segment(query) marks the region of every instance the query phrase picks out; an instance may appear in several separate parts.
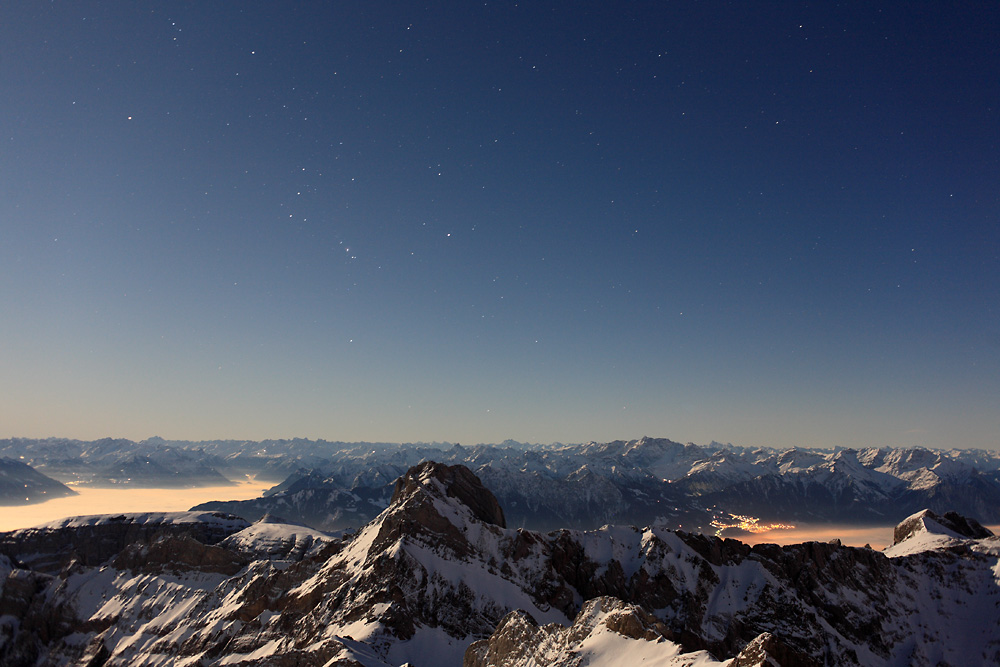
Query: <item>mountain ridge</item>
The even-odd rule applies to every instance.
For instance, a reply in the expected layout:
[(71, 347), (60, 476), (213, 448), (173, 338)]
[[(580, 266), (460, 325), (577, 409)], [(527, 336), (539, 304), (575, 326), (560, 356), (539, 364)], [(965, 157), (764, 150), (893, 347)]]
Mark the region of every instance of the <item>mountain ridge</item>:
[(730, 446), (713, 449), (661, 439), (645, 439), (536, 450), (482, 446), (432, 450), (341, 450), (326, 464), (296, 472), (260, 500), (203, 503), (196, 508), (227, 511), (253, 518), (268, 511), (294, 517), (317, 528), (332, 530), (356, 527), (370, 520), (390, 502), (391, 484), (385, 480), (430, 457), (441, 462), (467, 465), (501, 501), (508, 523), (541, 531), (563, 527), (596, 528), (606, 523), (657, 524), (708, 532), (713, 521), (744, 514), (775, 522), (893, 524), (926, 507), (939, 512), (954, 510), (986, 523), (1000, 523), (1000, 480), (987, 464), (1000, 466), (1000, 459), (984, 459), (980, 452), (967, 455), (985, 470), (980, 472), (957, 454), (924, 450), (838, 450), (834, 451), (743, 449)]
[[(610, 641), (634, 656), (656, 656), (662, 665), (749, 663), (785, 655), (836, 665), (976, 662), (1000, 659), (1000, 639), (992, 619), (1000, 618), (1000, 594), (993, 572), (1000, 564), (1000, 544), (995, 536), (969, 537), (953, 529), (976, 530), (971, 522), (922, 515), (898, 545), (922, 545), (894, 556), (833, 543), (749, 546), (737, 541), (650, 527), (608, 527), (587, 531), (565, 529), (548, 533), (503, 527), (494, 496), (466, 467), (427, 462), (407, 470), (389, 507), (357, 533), (300, 549), (274, 549), (274, 533), (255, 536), (253, 526), (305, 537), (309, 529), (270, 522), (252, 525), (203, 512), (196, 521), (223, 527), (207, 545), (189, 532), (182, 536), (156, 532), (141, 535), (98, 564), (72, 559), (41, 572), (24, 555), (40, 548), (29, 530), (0, 536), (0, 560), (8, 563), (0, 604), (16, 622), (0, 621), (0, 661), (4, 664), (360, 665), (364, 667), (460, 665), (477, 641), (493, 639), (508, 615), (520, 609), (545, 630), (545, 655), (566, 666), (583, 654), (598, 657)], [(84, 526), (99, 532), (156, 522), (124, 515), (116, 520), (91, 518), (54, 527), (46, 549), (62, 552), (55, 535)], [(947, 544), (930, 544), (938, 525), (950, 532)], [(494, 654), (494, 664), (514, 667), (518, 656)], [(214, 565), (192, 566), (210, 546)], [(165, 527), (179, 523), (171, 514), (161, 516)]]

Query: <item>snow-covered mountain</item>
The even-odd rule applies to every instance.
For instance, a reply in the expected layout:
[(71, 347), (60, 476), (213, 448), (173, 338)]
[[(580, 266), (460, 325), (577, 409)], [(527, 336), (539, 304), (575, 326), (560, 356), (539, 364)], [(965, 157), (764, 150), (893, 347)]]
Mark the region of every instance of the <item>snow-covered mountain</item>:
[(793, 665), (995, 664), (1000, 657), (1000, 541), (980, 525), (956, 515), (917, 514), (900, 525), (895, 545), (885, 553), (830, 544), (748, 546), (739, 542), (656, 528), (615, 527), (542, 533), (508, 527), (503, 508), (467, 467), (425, 462), (409, 470), (396, 482), (389, 507), (355, 534), (337, 539), (271, 518), (254, 525), (228, 515), (197, 513), (82, 518), (0, 536), (0, 665), (350, 665), (357, 667), (413, 666), (618, 665)]
[(60, 479), (82, 478), (92, 484), (169, 485), (206, 485), (226, 482), (222, 475), (251, 475), (282, 482), (260, 498), (246, 501), (205, 503), (195, 509), (231, 512), (253, 521), (270, 513), (326, 531), (360, 528), (388, 506), (394, 480), (419, 462), (432, 460), (469, 467), (502, 502), (511, 525), (541, 530), (569, 527), (589, 529), (608, 523), (649, 524), (707, 532), (713, 520), (733, 514), (754, 516), (764, 521), (892, 524), (925, 507), (940, 512), (955, 510), (989, 524), (1000, 522), (1000, 453), (972, 450), (882, 449), (793, 450), (752, 449), (714, 443), (705, 447), (655, 438), (574, 445), (530, 446), (511, 442), (500, 446), (355, 444), (304, 440), (241, 442), (178, 443), (153, 438), (139, 443), (108, 439), (89, 443), (61, 440), (0, 440), (0, 454), (19, 457)]
[[(751, 515), (769, 521), (846, 522), (892, 524), (925, 507), (941, 512), (954, 509), (986, 523), (1000, 522), (1000, 481), (990, 472), (979, 472), (957, 452), (935, 452), (919, 449), (879, 449), (834, 451), (746, 449), (719, 445), (704, 447), (645, 437), (635, 441), (562, 446), (543, 449), (485, 446), (447, 448), (341, 448), (321, 467), (297, 471), (264, 498), (247, 501), (203, 504), (197, 508), (231, 512), (253, 519), (271, 511), (325, 530), (357, 528), (387, 505), (392, 486), (387, 482), (421, 461), (430, 459), (468, 466), (502, 502), (510, 524), (544, 531), (564, 526), (593, 529), (607, 523), (648, 524), (707, 531), (713, 518), (730, 514)], [(986, 469), (989, 460), (981, 451), (970, 456)]]

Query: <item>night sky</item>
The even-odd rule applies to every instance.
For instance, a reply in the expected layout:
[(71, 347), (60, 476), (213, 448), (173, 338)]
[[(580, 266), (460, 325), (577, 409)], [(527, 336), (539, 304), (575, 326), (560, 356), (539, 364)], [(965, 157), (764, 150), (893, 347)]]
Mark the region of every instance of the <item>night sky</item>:
[(235, 438), (301, 437), (368, 441), (573, 442), (654, 436), (745, 445), (999, 447), (1000, 424), (1000, 5), (992, 2), (527, 2), (12, 2), (0, 15), (0, 437)]

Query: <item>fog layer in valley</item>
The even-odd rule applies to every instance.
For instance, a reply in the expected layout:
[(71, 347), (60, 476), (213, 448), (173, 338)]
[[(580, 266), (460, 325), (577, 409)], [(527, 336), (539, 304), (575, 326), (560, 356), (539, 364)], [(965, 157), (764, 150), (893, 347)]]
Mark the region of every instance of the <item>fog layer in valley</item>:
[(35, 526), (70, 516), (157, 511), (185, 511), (200, 503), (215, 500), (245, 500), (258, 497), (267, 489), (274, 485), (272, 481), (264, 482), (250, 481), (231, 486), (217, 486), (181, 489), (132, 488), (98, 488), (86, 486), (75, 486), (74, 490), (80, 495), (58, 498), (34, 505), (0, 507), (0, 532)]
[(770, 543), (782, 545), (796, 544), (809, 541), (828, 542), (838, 538), (843, 545), (860, 547), (866, 544), (879, 551), (892, 543), (894, 526), (814, 525), (800, 525), (790, 529), (773, 530), (759, 533), (733, 532), (725, 531), (722, 537), (730, 537), (751, 545)]

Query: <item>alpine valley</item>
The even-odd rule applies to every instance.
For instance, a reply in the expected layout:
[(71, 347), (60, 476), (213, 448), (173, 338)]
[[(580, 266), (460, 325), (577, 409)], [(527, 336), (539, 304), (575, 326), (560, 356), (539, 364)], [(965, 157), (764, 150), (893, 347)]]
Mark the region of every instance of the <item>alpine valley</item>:
[[(625, 665), (679, 666), (852, 665), (980, 665), (1000, 663), (1000, 540), (975, 521), (954, 513), (916, 512), (897, 525), (893, 544), (883, 552), (828, 543), (748, 546), (738, 541), (655, 527), (611, 526), (543, 532), (509, 526), (499, 500), (467, 466), (426, 461), (406, 470), (393, 484), (387, 507), (355, 532), (337, 537), (268, 515), (252, 523), (230, 514), (210, 511), (81, 517), (0, 535), (0, 663), (7, 666), (200, 665), (432, 666)], [(774, 465), (814, 468), (816, 479), (866, 469), (870, 480), (910, 465), (874, 452), (775, 460)], [(704, 465), (718, 472), (747, 463), (722, 449)], [(880, 492), (881, 486), (855, 486), (855, 492)]]

